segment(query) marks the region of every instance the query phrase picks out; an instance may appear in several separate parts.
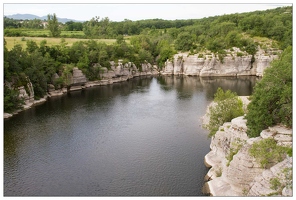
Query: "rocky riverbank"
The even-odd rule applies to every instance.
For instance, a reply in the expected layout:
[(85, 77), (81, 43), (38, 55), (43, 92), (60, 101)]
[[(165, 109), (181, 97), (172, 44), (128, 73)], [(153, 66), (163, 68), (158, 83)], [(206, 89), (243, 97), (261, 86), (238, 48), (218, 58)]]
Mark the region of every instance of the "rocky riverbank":
[[(89, 81), (83, 73), (76, 67), (72, 68), (72, 72), (69, 76), (69, 83), (67, 87), (56, 89), (54, 85), (48, 83), (48, 91), (46, 95), (38, 100), (34, 100), (34, 93), (33, 86), (29, 80), (27, 87), (26, 85), (27, 91), (24, 86), (18, 88), (19, 90), (19, 97), (24, 99), (24, 104), (22, 109), (18, 110), (13, 113), (4, 113), (3, 116), (4, 118), (8, 118), (24, 110), (31, 108), (31, 107), (45, 102), (49, 97), (59, 96), (72, 91), (80, 90), (91, 87), (107, 85), (120, 82), (126, 81), (133, 78), (137, 77), (144, 76), (158, 75), (159, 73), (156, 66), (152, 66), (152, 65), (148, 63), (141, 64), (141, 71), (139, 71), (135, 65), (131, 63), (122, 64), (120, 60), (117, 65), (113, 62), (111, 62), (111, 69), (109, 70), (106, 68), (101, 67), (100, 80), (94, 81)], [(59, 77), (56, 73), (53, 77), (53, 79), (58, 79)]]
[[(66, 75), (67, 77), (67, 86), (62, 88), (57, 88), (52, 84), (48, 84), (48, 91), (46, 95), (38, 101), (34, 100), (34, 91), (30, 80), (26, 86), (27, 92), (24, 87), (19, 87), (20, 95), (18, 95), (26, 101), (22, 109), (12, 113), (4, 113), (4, 118), (10, 117), (22, 110), (27, 109), (35, 105), (46, 101), (46, 99), (50, 97), (62, 95), (69, 92), (95, 86), (107, 85), (128, 80), (135, 77), (151, 75), (182, 75), (206, 77), (225, 76), (259, 76), (263, 76), (263, 71), (270, 66), (270, 62), (279, 57), (273, 52), (267, 53), (259, 48), (259, 50), (254, 57), (256, 61), (252, 62), (252, 56), (240, 51), (240, 49), (234, 47), (232, 51), (228, 50), (228, 54), (220, 61), (219, 56), (212, 53), (202, 54), (196, 54), (192, 55), (188, 53), (179, 53), (174, 56), (173, 61), (168, 60), (161, 71), (158, 66), (145, 62), (138, 67), (133, 62), (124, 63), (121, 59), (116, 63), (113, 61), (110, 62), (110, 68), (103, 67), (96, 63), (93, 67), (100, 70), (99, 76), (97, 81), (89, 81), (83, 73), (76, 67), (72, 68), (72, 73)], [(54, 74), (52, 78), (52, 82), (60, 78), (58, 74)], [(245, 56), (237, 56), (238, 52)]]
[[(211, 151), (205, 156), (204, 162), (206, 166), (210, 168), (205, 178), (204, 193), (208, 194), (211, 196), (269, 196), (273, 195), (280, 196), (292, 196), (292, 157), (287, 157), (280, 162), (271, 164), (271, 165), (263, 169), (258, 163), (255, 158), (249, 155), (249, 150), (254, 142), (257, 142), (267, 138), (272, 138), (276, 141), (278, 145), (284, 146), (292, 148), (292, 129), (288, 129), (280, 125), (272, 127), (262, 131), (259, 137), (253, 138), (249, 138), (246, 133), (247, 130), (246, 121), (243, 116), (231, 120), (233, 121), (223, 124), (211, 139), (210, 147)], [(272, 180), (278, 180), (278, 188), (272, 187)], [(207, 117), (204, 117), (204, 123), (207, 123)]]

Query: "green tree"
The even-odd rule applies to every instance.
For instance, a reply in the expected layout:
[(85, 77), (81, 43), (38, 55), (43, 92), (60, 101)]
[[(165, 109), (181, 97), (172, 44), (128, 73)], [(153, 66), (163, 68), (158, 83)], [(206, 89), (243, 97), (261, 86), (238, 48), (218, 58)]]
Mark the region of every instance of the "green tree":
[(184, 33), (179, 34), (175, 42), (175, 46), (176, 50), (187, 51), (189, 51), (193, 45), (194, 41), (193, 37), (192, 36), (192, 35), (187, 32), (182, 32)]
[(31, 53), (38, 49), (38, 46), (36, 42), (32, 40), (27, 40), (26, 44), (27, 48), (28, 49), (26, 49), (28, 53)]
[(50, 31), (51, 36), (54, 37), (59, 37), (61, 33), (61, 29), (60, 31), (58, 20), (55, 13), (52, 15), (48, 14), (47, 19), (48, 24), (48, 28)]
[(21, 108), (24, 103), (24, 100), (19, 98), (19, 91), (16, 89), (11, 89), (4, 85), (4, 112), (8, 113), (12, 113), (12, 112)]
[(37, 99), (41, 98), (46, 94), (47, 90), (47, 81), (45, 69), (48, 70), (46, 66), (46, 63), (44, 57), (43, 57), (41, 52), (37, 51), (34, 51), (34, 52), (28, 55), (23, 66), (24, 72), (29, 78), (29, 79), (33, 85), (34, 93), (34, 98)]
[(99, 18), (100, 17), (96, 17), (94, 18), (93, 18), (89, 21), (85, 22), (83, 25), (83, 31), (86, 36), (90, 38), (91, 37), (95, 37), (93, 36), (97, 35), (97, 29), (99, 25), (98, 26), (99, 20), (98, 22)]
[(280, 123), (292, 128), (292, 47), (290, 46), (283, 52), (279, 60), (276, 60), (271, 63), (271, 67), (265, 70), (262, 80), (258, 82), (255, 86), (254, 91), (251, 97), (251, 101), (248, 107), (248, 112), (246, 116), (248, 129), (247, 133), (249, 137), (256, 137), (260, 135), (260, 132), (270, 126)]
[(218, 88), (217, 91), (214, 96), (214, 102), (217, 104), (211, 107), (210, 108), (209, 115), (210, 117), (209, 124), (205, 126), (210, 131), (209, 136), (210, 137), (214, 136), (217, 131), (218, 131), (219, 127), (223, 125), (223, 123), (231, 121), (232, 119), (243, 115), (244, 114), (242, 101), (238, 98), (237, 94), (228, 90), (225, 93), (222, 88)]
[(158, 52), (159, 50), (159, 55), (157, 57), (157, 62), (159, 67), (161, 68), (165, 65), (164, 64), (167, 60), (168, 59), (172, 58), (173, 56), (176, 52), (173, 48), (169, 43), (167, 40), (162, 40), (164, 41), (160, 41), (157, 45), (156, 49), (157, 49)]

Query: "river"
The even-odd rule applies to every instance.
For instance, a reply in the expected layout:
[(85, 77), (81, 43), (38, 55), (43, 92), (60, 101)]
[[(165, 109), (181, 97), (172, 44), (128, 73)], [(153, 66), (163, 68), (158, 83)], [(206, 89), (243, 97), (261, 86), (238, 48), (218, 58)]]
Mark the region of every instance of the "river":
[(208, 170), (204, 165), (204, 156), (209, 152), (210, 140), (207, 135), (208, 131), (202, 128), (201, 117), (205, 114), (207, 105), (211, 102), (217, 88), (230, 89), (243, 96), (250, 95), (257, 79), (256, 77), (224, 78), (207, 78), (180, 76), (158, 76), (130, 79), (129, 81), (105, 86), (94, 87), (79, 91), (75, 91), (56, 97), (50, 98), (44, 103), (4, 120), (4, 164), (4, 196), (202, 196), (203, 179)]

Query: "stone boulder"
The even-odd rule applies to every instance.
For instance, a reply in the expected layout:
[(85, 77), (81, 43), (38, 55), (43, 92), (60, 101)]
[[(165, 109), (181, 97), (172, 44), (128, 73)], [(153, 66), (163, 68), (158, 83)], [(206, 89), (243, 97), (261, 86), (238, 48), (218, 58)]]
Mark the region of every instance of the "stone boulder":
[(71, 82), (70, 82), (72, 86), (78, 85), (82, 85), (86, 83), (88, 81), (86, 77), (82, 72), (83, 71), (79, 70), (76, 66), (75, 68), (74, 66), (72, 75), (71, 80)]

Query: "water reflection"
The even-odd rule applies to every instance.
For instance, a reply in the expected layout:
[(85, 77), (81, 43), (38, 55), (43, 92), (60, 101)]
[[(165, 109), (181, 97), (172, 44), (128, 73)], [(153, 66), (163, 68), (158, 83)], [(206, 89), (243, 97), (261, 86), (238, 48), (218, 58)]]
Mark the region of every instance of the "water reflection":
[(179, 99), (188, 98), (192, 98), (192, 95), (197, 92), (201, 92), (206, 91), (206, 96), (208, 100), (212, 100), (215, 93), (220, 86), (224, 90), (230, 90), (237, 93), (240, 96), (248, 96), (253, 92), (253, 88), (255, 84), (259, 79), (258, 77), (252, 76), (227, 77), (207, 77), (185, 76), (159, 76), (156, 81), (161, 85), (161, 89), (165, 91), (176, 90)]
[(203, 87), (206, 91), (206, 95), (209, 100), (213, 100), (213, 94), (217, 91), (218, 87), (220, 87), (224, 90), (230, 90), (237, 93), (240, 96), (248, 96), (253, 92), (253, 88), (255, 85), (256, 81), (260, 80), (259, 79), (258, 77), (252, 76), (240, 76), (238, 77), (201, 77), (200, 80)]
[(208, 154), (210, 141), (207, 137), (207, 131), (201, 128), (200, 118), (204, 115), (206, 107), (216, 91), (218, 87), (235, 90), (239, 95), (249, 95), (255, 83), (254, 78), (219, 78), (207, 79), (198, 77), (176, 76), (159, 76), (155, 77), (137, 78), (128, 81), (111, 85), (90, 88), (80, 91), (74, 91), (59, 97), (50, 98), (47, 102), (20, 113), (4, 121), (4, 196), (76, 196), (80, 195), (87, 196), (202, 196), (203, 177), (207, 172), (207, 168), (203, 165), (204, 155)]

